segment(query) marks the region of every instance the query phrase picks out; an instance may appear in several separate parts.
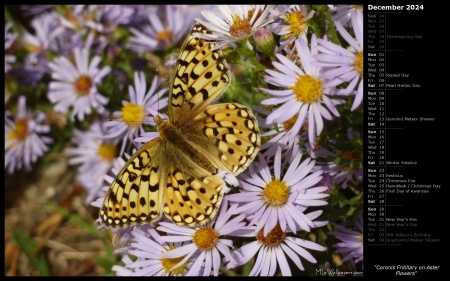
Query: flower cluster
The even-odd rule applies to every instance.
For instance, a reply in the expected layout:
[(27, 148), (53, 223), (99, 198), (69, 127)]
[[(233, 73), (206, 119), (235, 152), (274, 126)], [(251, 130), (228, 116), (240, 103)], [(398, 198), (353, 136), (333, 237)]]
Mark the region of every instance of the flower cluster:
[[(174, 65), (184, 39), (195, 22), (202, 24), (212, 32), (194, 34), (221, 49), (233, 73), (231, 85), (221, 98), (224, 102), (237, 101), (252, 109), (257, 119), (262, 138), (260, 151), (248, 169), (236, 177), (220, 171), (227, 185), (223, 202), (212, 220), (203, 225), (191, 227), (181, 227), (164, 218), (151, 224), (102, 231), (112, 231), (120, 238), (115, 253), (123, 259), (111, 269), (118, 275), (161, 276), (203, 276), (234, 275), (267, 276), (315, 275), (315, 269), (325, 265), (353, 262), (362, 269), (362, 175), (363, 26), (363, 10), (359, 6), (341, 5), (163, 5), (157, 6), (135, 5), (37, 5), (22, 7), (22, 12), (32, 17), (28, 25), (18, 24), (8, 12), (5, 26), (5, 170), (10, 174), (20, 171), (32, 172), (38, 165), (46, 165), (50, 161), (37, 161), (53, 154), (64, 155), (77, 174), (77, 179), (86, 190), (85, 202), (100, 208), (110, 185), (131, 155), (144, 143), (158, 136), (154, 117), (166, 117)], [(335, 255), (341, 255), (340, 263), (336, 261)]]

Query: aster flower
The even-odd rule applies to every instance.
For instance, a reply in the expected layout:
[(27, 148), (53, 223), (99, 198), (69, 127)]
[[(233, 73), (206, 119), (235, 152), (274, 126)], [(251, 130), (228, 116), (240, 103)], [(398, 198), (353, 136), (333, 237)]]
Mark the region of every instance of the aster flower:
[(55, 52), (59, 54), (65, 56), (69, 56), (77, 48), (90, 48), (92, 44), (94, 34), (88, 34), (86, 38), (86, 31), (76, 31), (69, 29), (65, 28), (63, 32), (57, 36), (54, 40), (53, 48)]
[(228, 263), (228, 267), (234, 267), (236, 263), (229, 249), (234, 246), (232, 240), (221, 237), (233, 235), (234, 232), (243, 228), (245, 223), (241, 221), (245, 218), (245, 215), (237, 213), (237, 206), (233, 205), (228, 209), (228, 204), (225, 200), (221, 206), (220, 211), (215, 220), (195, 229), (178, 226), (172, 223), (161, 222), (157, 230), (166, 232), (168, 236), (162, 236), (161, 239), (168, 242), (191, 242), (178, 248), (161, 254), (161, 258), (180, 259), (179, 263), (173, 266), (171, 270), (175, 270), (191, 259), (195, 260), (186, 275), (193, 276), (209, 276), (211, 275), (218, 276), (219, 272), (219, 267), (224, 265), (221, 259), (221, 255), (224, 256), (224, 261)]
[(299, 133), (292, 133), (291, 130), (297, 119), (298, 115), (295, 115), (290, 119), (282, 123), (268, 124), (266, 119), (270, 112), (265, 110), (259, 106), (253, 106), (252, 109), (260, 114), (257, 118), (259, 128), (263, 128), (268, 129), (261, 132), (261, 137), (271, 137), (261, 145), (260, 150), (267, 159), (274, 155), (279, 147), (286, 151), (287, 155), (295, 156), (296, 154), (301, 153), (302, 149), (299, 143), (300, 143), (301, 138), (304, 138), (300, 131)]
[[(18, 35), (10, 31), (12, 24), (9, 22), (5, 24), (5, 52), (12, 46), (17, 36)], [(5, 54), (5, 73), (7, 73), (11, 68), (10, 64), (15, 62), (16, 61), (16, 57), (14, 55), (10, 54)]]
[(283, 88), (283, 90), (274, 90), (261, 88), (261, 90), (276, 97), (261, 101), (262, 105), (272, 105), (283, 104), (271, 113), (267, 118), (267, 123), (283, 123), (298, 114), (297, 120), (291, 129), (293, 134), (298, 133), (308, 117), (308, 131), (310, 144), (314, 147), (315, 138), (321, 133), (324, 124), (322, 118), (329, 120), (333, 119), (330, 112), (339, 117), (339, 113), (335, 108), (337, 104), (345, 101), (338, 99), (330, 99), (330, 96), (334, 95), (334, 84), (325, 79), (322, 74), (322, 67), (311, 64), (312, 56), (317, 54), (316, 36), (313, 34), (310, 45), (302, 38), (295, 41), (296, 46), (302, 65), (303, 69), (299, 68), (296, 64), (280, 54), (275, 54), (280, 62), (273, 62), (274, 67), (279, 71), (267, 69), (265, 79), (267, 83)]
[(316, 162), (308, 158), (301, 162), (302, 154), (300, 153), (296, 154), (285, 173), (281, 161), (281, 149), (279, 146), (274, 158), (273, 168), (270, 167), (264, 158), (259, 154), (258, 172), (255, 172), (252, 166), (241, 176), (240, 185), (243, 190), (239, 193), (227, 195), (227, 199), (231, 202), (238, 202), (240, 205), (239, 212), (252, 216), (249, 225), (256, 225), (255, 232), (264, 228), (264, 235), (266, 235), (278, 225), (284, 233), (288, 226), (294, 233), (299, 229), (309, 231), (313, 224), (304, 213), (299, 211), (295, 206), (319, 206), (328, 204), (323, 199), (329, 195), (322, 192), (328, 189), (324, 186), (318, 187), (314, 187), (321, 179), (321, 171), (310, 173)]
[(150, 5), (136, 4), (129, 4), (126, 6), (130, 8), (133, 10), (132, 17), (130, 17), (127, 27), (134, 27), (138, 28), (143, 25), (144, 25), (148, 22), (148, 18), (149, 12), (153, 7), (149, 6)]
[[(163, 240), (160, 234), (154, 229), (150, 227), (145, 228), (141, 227), (136, 227), (130, 232), (132, 237), (128, 242), (129, 246), (120, 249), (115, 252), (116, 254), (123, 253), (124, 255), (122, 259), (125, 265), (123, 266), (114, 265), (112, 269), (119, 276), (179, 276), (186, 275), (194, 262), (192, 257), (189, 259), (176, 269), (171, 268), (180, 262), (182, 258), (162, 258), (160, 254), (178, 249), (188, 242), (167, 242)], [(134, 262), (130, 257), (130, 255), (135, 257)]]
[(218, 5), (219, 12), (208, 9), (203, 10), (201, 13), (207, 21), (196, 17), (196, 20), (212, 31), (212, 34), (204, 34), (200, 33), (196, 34), (201, 38), (203, 38), (210, 42), (216, 43), (215, 49), (220, 49), (228, 45), (235, 47), (237, 42), (247, 42), (248, 46), (248, 38), (254, 35), (254, 34), (258, 29), (267, 25), (273, 21), (272, 17), (270, 13), (273, 9), (273, 5), (237, 5), (233, 6), (225, 5)]
[(16, 116), (12, 117), (9, 111), (5, 111), (5, 169), (10, 174), (24, 166), (27, 172), (31, 171), (31, 167), (32, 163), (36, 162), (38, 158), (44, 155), (49, 149), (49, 145), (53, 142), (51, 138), (42, 135), (50, 132), (50, 126), (44, 124), (46, 118), (44, 113), (40, 112), (34, 112), (26, 109), (26, 99), (24, 96), (20, 96), (18, 102), (18, 111)]
[[(291, 231), (287, 230), (283, 231), (278, 223), (267, 235), (263, 235), (264, 229), (255, 232), (254, 227), (248, 227), (247, 233), (242, 235), (246, 237), (254, 237), (256, 240), (245, 245), (232, 252), (239, 265), (245, 264), (252, 258), (256, 256), (252, 269), (248, 276), (274, 276), (278, 271), (284, 276), (292, 276), (291, 268), (286, 257), (293, 261), (297, 268), (301, 270), (305, 270), (300, 257), (312, 263), (318, 262), (308, 250), (325, 251), (327, 248), (311, 241), (295, 237)], [(321, 211), (317, 211), (306, 214), (311, 222), (316, 218), (321, 215)], [(313, 222), (314, 227), (320, 227), (328, 223), (326, 222)]]
[(57, 12), (49, 12), (35, 17), (31, 22), (31, 26), (33, 30), (33, 34), (27, 31), (25, 31), (23, 36), (20, 41), (24, 46), (28, 52), (25, 58), (25, 63), (16, 67), (13, 71), (13, 75), (19, 79), (22, 84), (34, 86), (41, 80), (43, 76), (51, 71), (48, 65), (49, 63), (49, 57), (50, 51), (54, 50), (55, 46), (56, 40), (63, 31), (62, 27), (58, 25), (57, 16)]
[(344, 25), (347, 23), (351, 24), (351, 22), (349, 23), (350, 20), (352, 16), (351, 17), (352, 12), (358, 10), (362, 11), (363, 7), (363, 5), (347, 5), (342, 4), (338, 5), (328, 5), (331, 16), (334, 22), (338, 22), (342, 25)]
[(86, 29), (91, 29), (101, 33), (103, 30), (103, 25), (95, 20), (96, 18), (96, 12), (98, 8), (98, 5), (71, 5), (71, 9), (67, 13), (63, 15), (59, 15), (60, 23), (65, 27), (76, 31), (80, 31)]
[[(59, 15), (59, 21), (62, 26), (66, 28), (66, 30), (74, 34), (81, 34), (84, 36), (89, 33), (90, 37), (87, 39), (91, 41), (86, 43), (86, 46), (95, 52), (98, 53), (102, 52), (108, 43), (108, 39), (105, 35), (115, 29), (115, 22), (102, 22), (102, 20), (106, 20), (113, 19), (113, 17), (103, 17), (104, 13), (100, 10), (106, 6), (102, 5), (71, 5), (70, 9), (63, 15)], [(122, 11), (122, 16), (125, 17), (131, 13), (131, 10), (127, 8)], [(113, 14), (117, 14), (116, 10)], [(119, 19), (123, 21), (123, 18)]]
[(104, 184), (104, 180), (103, 176), (107, 174), (111, 168), (117, 153), (117, 141), (108, 141), (102, 139), (103, 132), (100, 121), (97, 120), (92, 123), (87, 131), (74, 130), (75, 137), (72, 141), (75, 147), (67, 148), (64, 152), (71, 157), (69, 160), (69, 164), (74, 165), (79, 165), (78, 169), (77, 178), (88, 192), (86, 202), (89, 203), (98, 195), (99, 190)]
[(278, 50), (294, 49), (290, 45), (294, 45), (294, 41), (300, 38), (306, 39), (306, 35), (308, 30), (308, 26), (307, 21), (313, 17), (315, 11), (308, 12), (306, 5), (292, 5), (280, 16), (284, 21), (283, 23), (271, 27), (275, 34), (281, 35), (280, 45)]
[(355, 263), (357, 263), (363, 260), (363, 217), (361, 214), (355, 222), (354, 228), (350, 229), (338, 224), (334, 223), (332, 224), (339, 230), (327, 233), (334, 236), (343, 242), (336, 243), (333, 247), (338, 248), (335, 252), (343, 255), (342, 263), (343, 262), (353, 259)]
[(166, 107), (168, 102), (168, 97), (162, 98), (161, 97), (169, 88), (164, 88), (157, 91), (161, 83), (156, 75), (148, 91), (147, 90), (145, 76), (143, 72), (138, 73), (135, 71), (134, 76), (135, 87), (129, 86), (129, 91), (130, 101), (122, 101), (122, 109), (113, 113), (113, 118), (118, 120), (105, 123), (105, 127), (107, 131), (104, 138), (111, 139), (117, 139), (122, 138), (122, 146), (119, 154), (121, 155), (124, 151), (127, 140), (133, 141), (140, 134), (145, 133), (143, 124), (154, 126), (156, 125), (151, 116), (157, 116), (157, 110)]
[(50, 82), (47, 96), (52, 103), (56, 103), (54, 110), (64, 113), (68, 112), (69, 107), (73, 106), (73, 111), (71, 115), (71, 120), (74, 120), (76, 116), (80, 120), (84, 120), (84, 115), (92, 113), (92, 108), (96, 110), (100, 113), (104, 112), (104, 105), (108, 104), (108, 99), (98, 93), (97, 88), (101, 81), (110, 71), (110, 67), (106, 66), (100, 69), (98, 66), (101, 61), (100, 57), (96, 56), (89, 62), (89, 49), (77, 49), (74, 50), (76, 67), (65, 57), (59, 57), (54, 59), (49, 65), (52, 70), (52, 78), (57, 81)]
[(113, 32), (117, 25), (124, 25), (128, 24), (133, 16), (134, 10), (133, 8), (126, 5), (99, 5), (97, 12), (95, 14), (97, 21), (103, 24), (104, 32)]
[(335, 23), (337, 30), (348, 43), (350, 45), (349, 49), (345, 49), (342, 47), (324, 39), (317, 39), (319, 46), (318, 48), (321, 53), (314, 56), (317, 65), (327, 67), (332, 67), (333, 69), (327, 71), (327, 74), (349, 82), (348, 86), (344, 89), (340, 90), (337, 94), (346, 95), (355, 95), (354, 89), (357, 88), (355, 100), (354, 101), (351, 110), (355, 110), (361, 103), (363, 98), (363, 83), (361, 82), (363, 78), (363, 48), (364, 44), (363, 37), (363, 15), (362, 10), (356, 9), (351, 12), (351, 21), (356, 38), (353, 38), (343, 26), (338, 22)]
[(49, 12), (36, 17), (31, 21), (31, 26), (34, 31), (34, 35), (25, 31), (22, 41), (26, 48), (29, 52), (25, 60), (28, 67), (34, 67), (41, 68), (43, 72), (47, 72), (51, 70), (47, 67), (48, 61), (48, 52), (53, 49), (53, 44), (55, 43), (55, 39), (64, 31), (63, 27), (59, 25), (58, 18), (58, 14), (55, 12)]
[(129, 48), (140, 54), (148, 51), (149, 52), (165, 50), (173, 46), (185, 37), (185, 36), (194, 23), (194, 16), (193, 11), (188, 6), (182, 5), (166, 5), (149, 11), (148, 20), (150, 24), (144, 26), (142, 31), (132, 27), (129, 31), (134, 35), (129, 38)]

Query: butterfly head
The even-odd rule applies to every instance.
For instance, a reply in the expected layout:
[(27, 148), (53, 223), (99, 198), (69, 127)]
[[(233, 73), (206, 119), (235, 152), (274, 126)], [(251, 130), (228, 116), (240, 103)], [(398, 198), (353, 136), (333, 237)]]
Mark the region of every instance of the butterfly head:
[(169, 121), (160, 117), (159, 115), (155, 115), (153, 119), (156, 124), (158, 130), (162, 130), (160, 129), (165, 126), (165, 124), (169, 123)]

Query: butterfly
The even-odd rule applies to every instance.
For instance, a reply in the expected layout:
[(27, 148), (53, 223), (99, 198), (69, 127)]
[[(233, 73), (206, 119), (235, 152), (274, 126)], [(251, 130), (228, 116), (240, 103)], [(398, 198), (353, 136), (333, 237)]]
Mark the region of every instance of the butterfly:
[(100, 210), (100, 220), (103, 225), (114, 228), (146, 224), (158, 221), (163, 214), (177, 225), (190, 227), (204, 224), (213, 219), (218, 210), (224, 196), (225, 181), (218, 175), (219, 169), (237, 175), (246, 169), (254, 159), (260, 148), (260, 134), (257, 122), (251, 110), (237, 103), (227, 103), (211, 104), (219, 98), (230, 83), (230, 72), (226, 61), (221, 50), (212, 50), (215, 45), (195, 36), (196, 33), (212, 33), (204, 26), (197, 23), (192, 28), (182, 46), (175, 69), (169, 94), (168, 113), (169, 121), (158, 116), (154, 117), (160, 136), (144, 144), (127, 162), (114, 179), (106, 195)]

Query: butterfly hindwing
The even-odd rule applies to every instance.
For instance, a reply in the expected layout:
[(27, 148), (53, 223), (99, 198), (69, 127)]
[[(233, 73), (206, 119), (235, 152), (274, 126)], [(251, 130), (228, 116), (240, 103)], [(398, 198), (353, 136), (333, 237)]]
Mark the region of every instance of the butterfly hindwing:
[(258, 152), (260, 147), (260, 133), (258, 127), (257, 121), (252, 112), (246, 107), (237, 103), (224, 103), (209, 106), (200, 114), (195, 117), (195, 120), (199, 122), (197, 129), (206, 137), (209, 144), (208, 151), (214, 151), (216, 155), (220, 160), (224, 169), (236, 175), (244, 171), (253, 160)]
[(164, 212), (167, 218), (179, 225), (193, 226), (203, 224), (213, 218), (217, 211), (223, 198), (225, 185), (222, 179), (216, 175), (212, 175), (200, 168), (195, 170), (191, 169), (183, 169), (184, 164), (170, 166), (168, 172), (167, 187), (164, 200)]

